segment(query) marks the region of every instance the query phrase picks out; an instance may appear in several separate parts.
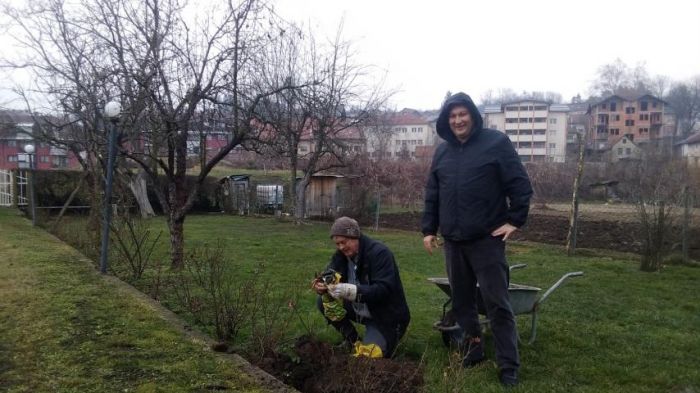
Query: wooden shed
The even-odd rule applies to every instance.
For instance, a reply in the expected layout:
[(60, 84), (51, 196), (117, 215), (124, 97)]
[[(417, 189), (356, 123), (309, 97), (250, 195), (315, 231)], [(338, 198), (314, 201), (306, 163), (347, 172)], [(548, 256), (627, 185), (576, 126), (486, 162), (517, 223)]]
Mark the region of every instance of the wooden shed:
[(246, 215), (249, 213), (250, 205), (249, 198), (250, 176), (246, 174), (239, 175), (231, 175), (219, 180), (221, 186), (222, 202), (222, 207), (225, 212), (233, 214)]
[(337, 180), (345, 176), (334, 174), (316, 174), (311, 177), (309, 184), (306, 190), (306, 217), (334, 217), (338, 211), (337, 196)]

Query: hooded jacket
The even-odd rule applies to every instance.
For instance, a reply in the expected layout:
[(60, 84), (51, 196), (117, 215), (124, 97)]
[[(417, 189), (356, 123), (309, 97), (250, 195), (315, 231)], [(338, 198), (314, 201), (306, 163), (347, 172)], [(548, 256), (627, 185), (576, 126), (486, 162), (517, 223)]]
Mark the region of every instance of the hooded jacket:
[[(410, 320), (410, 315), (399, 273), (393, 254), (385, 245), (362, 234), (359, 239), (358, 264), (356, 275), (359, 282), (357, 286), (357, 302), (366, 303), (372, 317), (383, 330), (394, 330), (399, 325), (406, 327)], [(347, 282), (348, 272), (348, 264), (346, 256), (339, 251), (335, 252), (328, 267), (340, 273), (342, 282)]]
[[(496, 130), (483, 128), (483, 120), (477, 108), (469, 96), (463, 93), (457, 93), (448, 98), (443, 105), (436, 124), (437, 133), (446, 142), (439, 145), (434, 155), (426, 187), (424, 212), (422, 220), (422, 231), (424, 235), (435, 235), (439, 229), (443, 237), (452, 241), (468, 241), (478, 239), (490, 234), (493, 230), (507, 223), (520, 228), (526, 222), (532, 190), (528, 176), (509, 138), (503, 133)], [(463, 143), (454, 135), (449, 125), (450, 110), (459, 105), (466, 106), (470, 113), (473, 125), (467, 140)]]

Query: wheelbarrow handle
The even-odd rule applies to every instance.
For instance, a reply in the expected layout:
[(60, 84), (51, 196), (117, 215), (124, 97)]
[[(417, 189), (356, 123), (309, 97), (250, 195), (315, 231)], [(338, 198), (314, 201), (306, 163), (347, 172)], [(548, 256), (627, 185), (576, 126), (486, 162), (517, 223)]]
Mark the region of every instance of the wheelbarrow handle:
[(544, 302), (549, 295), (556, 289), (560, 286), (570, 277), (582, 276), (584, 272), (580, 271), (570, 272), (565, 274), (553, 285), (548, 289), (536, 303), (535, 307), (540, 304)]
[(517, 264), (509, 266), (509, 271), (513, 271), (512, 270), (524, 268), (528, 266), (527, 264)]

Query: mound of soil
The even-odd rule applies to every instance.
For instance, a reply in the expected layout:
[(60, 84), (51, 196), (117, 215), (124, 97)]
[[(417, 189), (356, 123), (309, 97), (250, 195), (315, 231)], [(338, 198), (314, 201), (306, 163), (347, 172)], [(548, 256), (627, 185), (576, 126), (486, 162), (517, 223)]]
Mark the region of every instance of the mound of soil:
[(296, 342), (294, 348), (295, 358), (281, 353), (268, 354), (254, 364), (291, 386), (305, 393), (320, 393), (401, 392), (418, 392), (423, 384), (422, 369), (414, 362), (402, 360), (357, 358), (350, 356), (347, 352), (335, 349), (328, 344), (305, 337), (301, 337)]

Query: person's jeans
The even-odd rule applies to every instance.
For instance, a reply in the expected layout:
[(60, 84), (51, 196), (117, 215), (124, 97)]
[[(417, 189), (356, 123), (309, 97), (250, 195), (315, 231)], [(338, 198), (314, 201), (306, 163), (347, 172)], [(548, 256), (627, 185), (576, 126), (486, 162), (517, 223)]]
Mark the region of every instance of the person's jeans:
[(497, 365), (502, 369), (518, 369), (520, 364), (517, 343), (517, 329), (508, 294), (509, 271), (505, 256), (505, 244), (500, 237), (489, 236), (472, 241), (456, 242), (446, 240), (444, 246), (447, 272), (451, 289), (452, 309), (459, 324), (469, 336), (481, 336), (481, 329), (477, 306), (477, 290), (479, 290), (485, 306), (494, 338)]
[[(405, 332), (406, 327), (399, 324), (393, 327), (388, 327), (380, 325), (374, 320), (370, 318), (364, 318), (357, 316), (350, 302), (344, 301), (343, 305), (347, 313), (345, 317), (340, 321), (332, 321), (324, 316), (327, 322), (335, 328), (342, 335), (345, 340), (350, 342), (351, 344), (360, 339), (358, 334), (353, 324), (353, 321), (365, 325), (365, 336), (362, 340), (363, 344), (375, 344), (381, 348), (384, 357), (391, 357), (400, 339)], [(317, 304), (317, 309), (323, 314), (322, 298), (318, 295)]]

